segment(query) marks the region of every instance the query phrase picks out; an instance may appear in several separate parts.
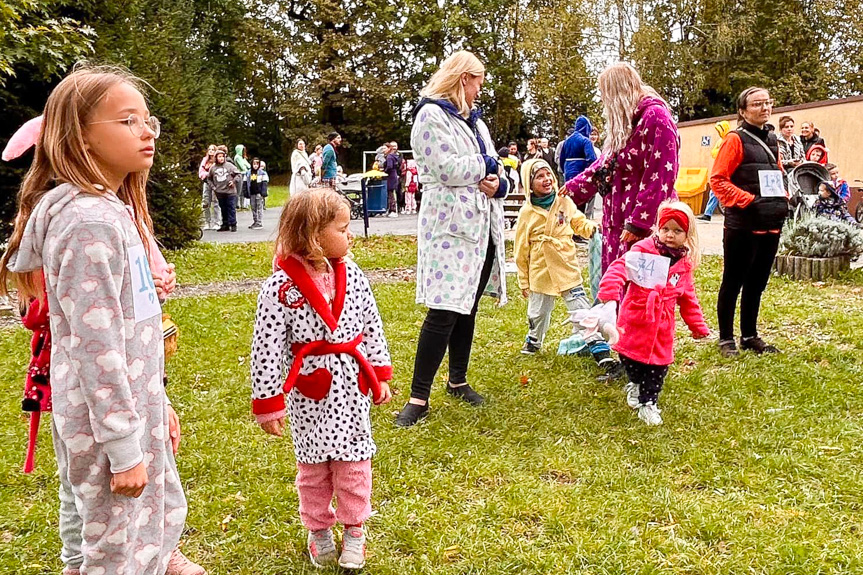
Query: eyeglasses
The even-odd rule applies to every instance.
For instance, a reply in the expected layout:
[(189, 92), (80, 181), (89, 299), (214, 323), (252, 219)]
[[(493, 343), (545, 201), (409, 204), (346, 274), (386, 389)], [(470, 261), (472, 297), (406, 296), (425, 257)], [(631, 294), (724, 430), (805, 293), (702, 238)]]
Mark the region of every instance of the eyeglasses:
[(759, 108), (763, 109), (768, 108), (772, 108), (776, 102), (773, 98), (768, 100), (763, 100), (750, 102), (748, 106), (755, 108)]
[(151, 116), (146, 120), (136, 114), (130, 114), (126, 119), (110, 120), (91, 122), (89, 124), (114, 123), (122, 123), (127, 125), (133, 136), (139, 137), (143, 134), (145, 126), (149, 128), (154, 134), (154, 139), (158, 139), (160, 135), (161, 127), (160, 121), (155, 116)]

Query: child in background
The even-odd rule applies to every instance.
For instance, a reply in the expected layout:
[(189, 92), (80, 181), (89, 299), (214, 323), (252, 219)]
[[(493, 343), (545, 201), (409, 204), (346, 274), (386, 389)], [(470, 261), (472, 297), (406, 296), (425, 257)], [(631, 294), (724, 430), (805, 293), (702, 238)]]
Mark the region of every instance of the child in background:
[(268, 191), (269, 177), (267, 171), (267, 166), (265, 162), (261, 159), (260, 168), (265, 173), (265, 178), (261, 187), (261, 195), (263, 199), (262, 208), (265, 212), (267, 209), (267, 203)]
[[(300, 519), (308, 531), (307, 547), (312, 563), (317, 567), (338, 563), (342, 568), (359, 569), (365, 564), (365, 536), (363, 524), (371, 514), (371, 459), (376, 450), (370, 426), (370, 390), (375, 404), (387, 403), (392, 398), (387, 381), (392, 378), (392, 367), (380, 317), (368, 280), (356, 264), (346, 259), (351, 241), (349, 201), (331, 188), (321, 188), (292, 195), (281, 215), (275, 250), (278, 270), (263, 284), (259, 297), (252, 349), (253, 412), (262, 428), (271, 435), (282, 436), (286, 413), (290, 413), (290, 427), (298, 470), (295, 482), (299, 496)], [(332, 528), (337, 520), (344, 525), (341, 555), (337, 552)], [(334, 512), (332, 502), (334, 495), (338, 505)], [(283, 382), (283, 367), (289, 372)]]
[[(528, 299), (528, 314), (529, 331), (522, 349), (522, 354), (531, 355), (540, 351), (557, 297), (562, 296), (569, 312), (592, 307), (582, 287), (583, 278), (578, 264), (576, 247), (572, 237), (574, 233), (588, 240), (597, 230), (598, 224), (586, 218), (577, 208), (571, 199), (557, 194), (557, 180), (549, 164), (541, 159), (528, 159), (521, 165), (521, 177), (529, 194), (529, 200), (521, 208), (516, 225), (514, 251), (519, 283), (523, 296)], [(600, 333), (592, 333), (585, 341), (597, 364), (612, 375), (620, 370), (619, 365), (610, 355), (610, 348)]]
[(856, 227), (859, 225), (855, 218), (849, 213), (845, 203), (841, 198), (831, 182), (827, 181), (823, 181), (819, 183), (818, 192), (819, 196), (814, 205), (814, 208), (817, 216), (836, 221), (842, 221)]
[(417, 214), (417, 206), (416, 195), (419, 188), (418, 168), (415, 160), (411, 159), (406, 161), (406, 174), (405, 199), (406, 213), (411, 214)]
[(679, 304), (682, 318), (697, 340), (710, 335), (695, 290), (693, 272), (700, 260), (698, 236), (696, 221), (691, 209), (683, 202), (663, 202), (658, 212), (658, 228), (655, 234), (634, 244), (630, 252), (614, 261), (609, 267), (601, 280), (598, 299), (603, 302), (613, 301), (618, 302), (624, 292), (618, 315), (619, 342), (613, 347), (619, 354), (629, 380), (625, 388), (628, 406), (638, 410), (638, 417), (649, 425), (659, 425), (663, 422), (657, 403), (669, 366), (674, 361), (675, 309)]
[(137, 78), (112, 68), (78, 68), (56, 87), (48, 99), (32, 167), (22, 184), (16, 225), (0, 267), (0, 289), (6, 290), (8, 275), (12, 272), (22, 301), (47, 299), (53, 339), (50, 372), (53, 400), (52, 432), (60, 479), (60, 531), (65, 575), (84, 573), (122, 573), (133, 575), (203, 573), (202, 569), (186, 560), (176, 548), (186, 517), (186, 503), (173, 455), (179, 439), (179, 427), (162, 385), (163, 349), (159, 295), (147, 261), (152, 226), (147, 209), (145, 186), (160, 129), (158, 120), (150, 115)]
[(250, 194), (249, 189), (250, 185), (251, 165), (248, 161), (247, 151), (244, 145), (238, 144), (235, 148), (235, 154), (233, 160), (233, 164), (242, 175), (241, 186), (237, 189), (238, 197), (238, 201), (237, 205), (238, 209), (244, 209), (248, 206), (245, 200), (250, 198)]
[(210, 169), (215, 162), (216, 146), (212, 144), (208, 146), (207, 153), (202, 160), (199, 169), (198, 175), (203, 184), (203, 201), (202, 205), (204, 220), (204, 230), (216, 230), (221, 224), (221, 216), (215, 196), (212, 190), (206, 181)]
[(251, 229), (259, 229), (263, 228), (262, 222), (263, 210), (269, 178), (267, 173), (264, 168), (265, 164), (257, 158), (253, 158), (251, 165), (250, 186), (250, 197), (253, 222), (249, 227)]
[(822, 145), (817, 144), (810, 147), (806, 154), (806, 160), (809, 161), (818, 163), (825, 166), (828, 162), (828, 153), (826, 148)]
[(847, 204), (850, 198), (850, 189), (847, 181), (841, 178), (839, 174), (839, 170), (837, 165), (828, 162), (825, 166), (829, 173), (832, 185), (841, 199)]
[(210, 169), (207, 181), (217, 198), (222, 213), (222, 226), (216, 231), (221, 232), (231, 231), (236, 232), (237, 221), (236, 217), (238, 192), (242, 183), (242, 175), (232, 163), (226, 160), (226, 152), (218, 147), (216, 154), (216, 162)]

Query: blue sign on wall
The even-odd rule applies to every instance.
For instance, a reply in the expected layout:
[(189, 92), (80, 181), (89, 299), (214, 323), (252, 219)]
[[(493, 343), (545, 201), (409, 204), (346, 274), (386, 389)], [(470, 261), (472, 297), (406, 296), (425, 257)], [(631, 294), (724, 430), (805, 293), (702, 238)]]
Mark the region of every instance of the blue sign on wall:
[(709, 147), (711, 144), (711, 136), (702, 136), (701, 141), (701, 146), (704, 147)]

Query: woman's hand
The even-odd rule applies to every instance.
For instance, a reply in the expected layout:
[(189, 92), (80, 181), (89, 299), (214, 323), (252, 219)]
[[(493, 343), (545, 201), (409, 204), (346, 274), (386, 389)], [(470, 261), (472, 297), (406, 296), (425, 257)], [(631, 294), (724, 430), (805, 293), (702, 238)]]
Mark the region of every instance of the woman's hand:
[(263, 430), (267, 433), (278, 437), (282, 437), (285, 427), (285, 419), (286, 418), (282, 417), (277, 419), (269, 421), (264, 422), (260, 424)]
[(179, 419), (177, 413), (171, 405), (168, 405), (168, 415), (169, 433), (171, 440), (173, 454), (177, 455), (181, 439), (181, 431)]
[(529, 289), (522, 289), (521, 292), (523, 297), (526, 299), (529, 297)]
[(375, 405), (382, 405), (387, 403), (391, 401), (392, 397), (391, 390), (387, 382), (380, 382), (381, 391), (381, 395), (379, 399), (375, 401)]
[(110, 483), (110, 488), (113, 494), (135, 498), (139, 497), (148, 483), (148, 477), (145, 465), (143, 461), (130, 470), (120, 473), (113, 474)]
[(621, 234), (620, 238), (622, 242), (626, 244), (630, 244), (634, 243), (639, 240), (639, 237), (627, 230), (624, 230)]
[(488, 198), (492, 198), (497, 192), (499, 187), (499, 179), (497, 175), (492, 174), (492, 175), (487, 176), (479, 182), (479, 187), (480, 191), (484, 193)]

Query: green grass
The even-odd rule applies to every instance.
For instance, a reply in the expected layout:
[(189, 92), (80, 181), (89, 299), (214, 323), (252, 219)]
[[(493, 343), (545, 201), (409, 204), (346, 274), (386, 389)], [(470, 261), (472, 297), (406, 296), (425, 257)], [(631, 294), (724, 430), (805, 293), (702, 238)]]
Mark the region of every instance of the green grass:
[[(167, 260), (176, 264), (179, 283), (194, 284), (233, 280), (265, 278), (271, 273), (273, 254), (273, 243), (258, 242), (230, 244), (198, 243), (194, 247), (175, 251), (165, 251)], [(369, 270), (416, 266), (416, 237), (385, 235), (366, 238), (360, 237), (354, 238), (352, 250), (355, 261), (364, 269)]]
[(285, 203), (289, 195), (289, 190), (288, 186), (268, 186), (268, 196), (266, 200), (266, 204), (267, 208), (281, 208)]
[[(661, 399), (665, 425), (647, 429), (626, 406), (620, 386), (596, 383), (597, 370), (588, 359), (555, 356), (551, 347), (528, 359), (517, 353), (526, 329), (525, 302), (510, 284), (511, 303), (502, 309), (485, 300), (480, 309), (469, 380), (488, 397), (487, 406), (475, 410), (445, 396), (441, 378), (432, 393), (430, 418), (411, 430), (393, 428), (392, 415), (406, 400), (423, 309), (414, 305), (412, 284), (375, 285), (394, 362), (396, 397), (392, 404), (372, 410), (376, 441), (374, 508), (377, 512), (369, 521), (369, 574), (504, 574), (521, 573), (646, 574), (835, 574), (863, 572), (861, 445), (863, 441), (863, 396), (860, 392), (863, 291), (856, 271), (849, 283), (804, 284), (773, 278), (766, 294), (762, 320), (764, 337), (784, 350), (781, 356), (721, 359), (712, 343), (694, 343), (680, 326), (676, 361)], [(185, 426), (179, 466), (191, 507), (183, 550), (215, 574), (317, 573), (304, 555), (305, 535), (298, 518), (294, 460), (289, 442), (264, 435), (250, 417), (248, 359), (255, 295), (170, 300), (167, 309), (181, 325), (180, 353), (169, 362), (170, 394)], [(36, 473), (21, 475), (26, 429), (17, 407), (27, 354), (27, 335), (22, 329), (0, 332), (0, 391), (5, 396), (0, 421), (0, 572), (28, 575), (60, 572), (55, 472), (47, 427), (42, 428)], [(697, 278), (709, 324), (715, 325), (715, 295), (719, 281), (719, 260), (710, 257)], [(549, 343), (564, 335), (562, 305), (557, 305)]]

